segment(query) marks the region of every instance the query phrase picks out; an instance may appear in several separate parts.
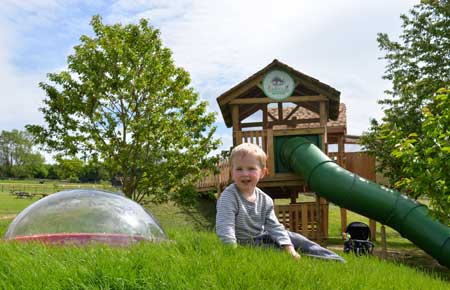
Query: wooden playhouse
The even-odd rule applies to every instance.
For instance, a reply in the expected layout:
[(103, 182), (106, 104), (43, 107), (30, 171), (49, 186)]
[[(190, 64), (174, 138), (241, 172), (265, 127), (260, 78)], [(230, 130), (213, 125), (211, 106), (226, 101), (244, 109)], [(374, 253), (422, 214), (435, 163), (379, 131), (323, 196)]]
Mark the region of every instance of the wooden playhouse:
[[(275, 59), (273, 62), (224, 93), (217, 98), (225, 124), (233, 129), (233, 146), (246, 142), (257, 144), (268, 154), (268, 175), (259, 182), (258, 186), (275, 199), (275, 210), (279, 219), (287, 229), (297, 232), (317, 241), (325, 241), (328, 237), (328, 201), (310, 192), (302, 178), (289, 172), (280, 161), (279, 154), (280, 144), (288, 138), (299, 136), (308, 138), (326, 153), (332, 143), (335, 152), (328, 155), (343, 167), (350, 167), (347, 163), (349, 155), (345, 154), (345, 144), (358, 142), (356, 136), (346, 136), (346, 106), (340, 102), (340, 92), (330, 86), (302, 73)], [(198, 185), (198, 190), (208, 190), (215, 189), (219, 193), (231, 182), (228, 162), (224, 161), (219, 166), (219, 173), (204, 178)], [(373, 180), (372, 172), (367, 173), (359, 171), (358, 174)], [(345, 211), (342, 211), (342, 228), (346, 226)], [(289, 200), (291, 202), (278, 203), (277, 199)], [(360, 163), (353, 157), (352, 165)], [(362, 166), (359, 170), (365, 171), (368, 167)]]

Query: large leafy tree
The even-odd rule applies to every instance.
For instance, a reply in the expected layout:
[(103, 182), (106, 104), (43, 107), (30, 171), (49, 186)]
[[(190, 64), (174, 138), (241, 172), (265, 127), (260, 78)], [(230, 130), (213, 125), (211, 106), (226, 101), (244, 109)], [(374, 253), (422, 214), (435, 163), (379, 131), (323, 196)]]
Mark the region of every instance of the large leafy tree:
[(45, 160), (44, 157), (33, 149), (33, 144), (31, 136), (26, 132), (15, 130), (10, 131), (2, 131), (0, 134), (0, 176), (18, 178), (23, 178), (42, 177), (46, 175), (46, 172), (44, 164)]
[(139, 201), (146, 197), (152, 201), (157, 202), (172, 200), (184, 202), (191, 200), (194, 194), (193, 185), (198, 178), (202, 168), (208, 165), (208, 153), (217, 147), (218, 141), (212, 138), (215, 129), (212, 125), (215, 118), (214, 114), (206, 112), (206, 102), (201, 102), (190, 84), (189, 74), (182, 68), (175, 66), (168, 48), (163, 47), (158, 30), (151, 27), (147, 21), (143, 19), (138, 24), (120, 25), (122, 24), (104, 25), (99, 16), (93, 16), (91, 23), (95, 37), (82, 36), (80, 45), (75, 46), (75, 52), (68, 57), (68, 70), (57, 73), (48, 74), (49, 83), (39, 83), (47, 96), (41, 109), (44, 115), (46, 126), (30, 125), (26, 128), (35, 135), (38, 141), (49, 148), (67, 155), (76, 155), (95, 160), (102, 160), (112, 173), (121, 180), (123, 192), (129, 197)]
[(391, 154), (400, 140), (408, 137), (412, 132), (422, 136), (421, 126), (423, 119), (421, 112), (424, 106), (429, 103), (430, 99), (439, 88), (447, 86), (450, 81), (450, 1), (440, 1), (428, 0), (416, 5), (409, 11), (409, 15), (401, 15), (403, 30), (398, 41), (391, 40), (388, 35), (383, 33), (379, 34), (377, 39), (380, 47), (385, 53), (384, 59), (387, 63), (384, 78), (392, 82), (392, 89), (386, 92), (388, 97), (380, 101), (384, 108), (384, 116), (380, 122), (372, 119), (370, 130), (363, 134), (362, 143), (368, 151), (376, 156), (379, 163), (378, 169), (383, 172), (393, 185), (405, 175), (406, 160), (397, 158)]
[(391, 155), (408, 165), (404, 169), (405, 174), (396, 184), (400, 187), (416, 196), (425, 193), (430, 197), (432, 214), (450, 227), (450, 126), (450, 90), (443, 88), (438, 91), (433, 98), (431, 102), (424, 107), (421, 116), (423, 119), (421, 126), (417, 131), (422, 131), (421, 135), (414, 133), (409, 134), (408, 138), (403, 138)]

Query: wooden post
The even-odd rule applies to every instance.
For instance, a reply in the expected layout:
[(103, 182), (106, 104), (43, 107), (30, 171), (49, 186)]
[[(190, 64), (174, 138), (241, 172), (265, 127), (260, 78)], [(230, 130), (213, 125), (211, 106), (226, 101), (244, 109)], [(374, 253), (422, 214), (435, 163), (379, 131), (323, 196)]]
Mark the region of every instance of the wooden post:
[(275, 169), (273, 141), (273, 130), (271, 129), (267, 129), (267, 150), (266, 154), (268, 155), (267, 166), (269, 173), (268, 171), (268, 176), (271, 177), (275, 176)]
[(338, 138), (338, 147), (337, 162), (341, 167), (345, 168), (345, 157), (344, 159), (345, 153), (344, 154), (345, 149), (345, 145), (344, 140), (345, 136), (344, 135), (340, 135)]
[(301, 220), (302, 225), (301, 230), (303, 236), (307, 237), (308, 235), (308, 207), (306, 203), (302, 203), (301, 206)]
[(297, 194), (298, 190), (292, 189), (291, 188), (290, 195), (290, 204), (295, 204), (296, 202)]
[(327, 241), (328, 239), (328, 229), (329, 213), (328, 204), (326, 200), (327, 199), (320, 198), (321, 202), (322, 217), (323, 225), (322, 231), (323, 233), (323, 237), (324, 241)]
[(320, 197), (317, 193), (316, 196), (316, 201), (315, 205), (316, 215), (317, 228), (316, 229), (316, 240), (318, 241), (322, 238), (321, 231), (322, 225), (321, 208), (320, 201)]
[(371, 234), (371, 239), (374, 241), (376, 241), (376, 221), (372, 219), (369, 219), (369, 226)]
[(383, 258), (386, 258), (387, 256), (387, 247), (386, 234), (385, 225), (381, 225), (381, 236), (382, 252), (381, 254)]
[(238, 145), (242, 143), (242, 139), (241, 136), (238, 136), (237, 132), (240, 132), (241, 128), (240, 129), (239, 112), (239, 105), (232, 105), (231, 108), (232, 118), (233, 130), (234, 136), (233, 140), (234, 146)]
[(262, 117), (263, 129), (267, 129), (268, 127), (268, 106), (267, 104), (263, 106), (262, 109), (263, 116)]
[(279, 102), (278, 105), (278, 120), (281, 121), (283, 120), (283, 103)]
[(345, 208), (340, 208), (341, 224), (341, 233), (342, 233), (346, 232), (347, 222), (347, 212)]
[(322, 149), (326, 154), (327, 152), (327, 143), (328, 145), (327, 136), (327, 126), (328, 114), (325, 101), (321, 101), (320, 104), (320, 126), (324, 128), (324, 131), (322, 143)]
[(297, 232), (298, 224), (297, 225), (298, 219), (298, 208), (292, 205), (289, 205), (289, 211), (288, 213), (289, 215), (290, 231), (295, 232)]

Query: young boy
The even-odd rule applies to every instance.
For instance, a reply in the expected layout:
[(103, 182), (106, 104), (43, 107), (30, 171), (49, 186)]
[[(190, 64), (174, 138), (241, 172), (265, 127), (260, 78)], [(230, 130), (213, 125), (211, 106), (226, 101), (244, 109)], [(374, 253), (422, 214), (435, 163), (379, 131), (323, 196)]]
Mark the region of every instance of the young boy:
[(229, 185), (222, 193), (217, 203), (216, 228), (217, 235), (224, 243), (235, 245), (239, 244), (246, 245), (271, 246), (282, 248), (295, 259), (299, 259), (300, 255), (296, 250), (300, 250), (306, 255), (333, 260), (344, 261), (341, 257), (311, 241), (299, 234), (287, 231), (279, 222), (274, 212), (273, 200), (256, 186), (259, 180), (264, 177), (267, 172), (266, 163), (266, 154), (259, 146), (249, 143), (243, 143), (232, 150), (230, 160), (233, 184)]

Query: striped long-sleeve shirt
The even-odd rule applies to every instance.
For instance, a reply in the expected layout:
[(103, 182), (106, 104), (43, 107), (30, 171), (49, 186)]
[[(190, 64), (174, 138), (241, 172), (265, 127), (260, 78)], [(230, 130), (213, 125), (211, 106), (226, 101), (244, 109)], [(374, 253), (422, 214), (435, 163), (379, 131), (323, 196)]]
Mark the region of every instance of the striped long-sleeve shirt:
[(217, 202), (216, 229), (216, 233), (223, 242), (229, 244), (246, 244), (251, 243), (254, 238), (260, 236), (263, 232), (267, 232), (279, 245), (290, 245), (291, 241), (283, 225), (280, 224), (274, 212), (273, 200), (259, 188), (256, 188), (256, 198), (255, 202), (250, 202), (243, 197), (239, 192), (237, 186), (233, 183), (224, 190)]

